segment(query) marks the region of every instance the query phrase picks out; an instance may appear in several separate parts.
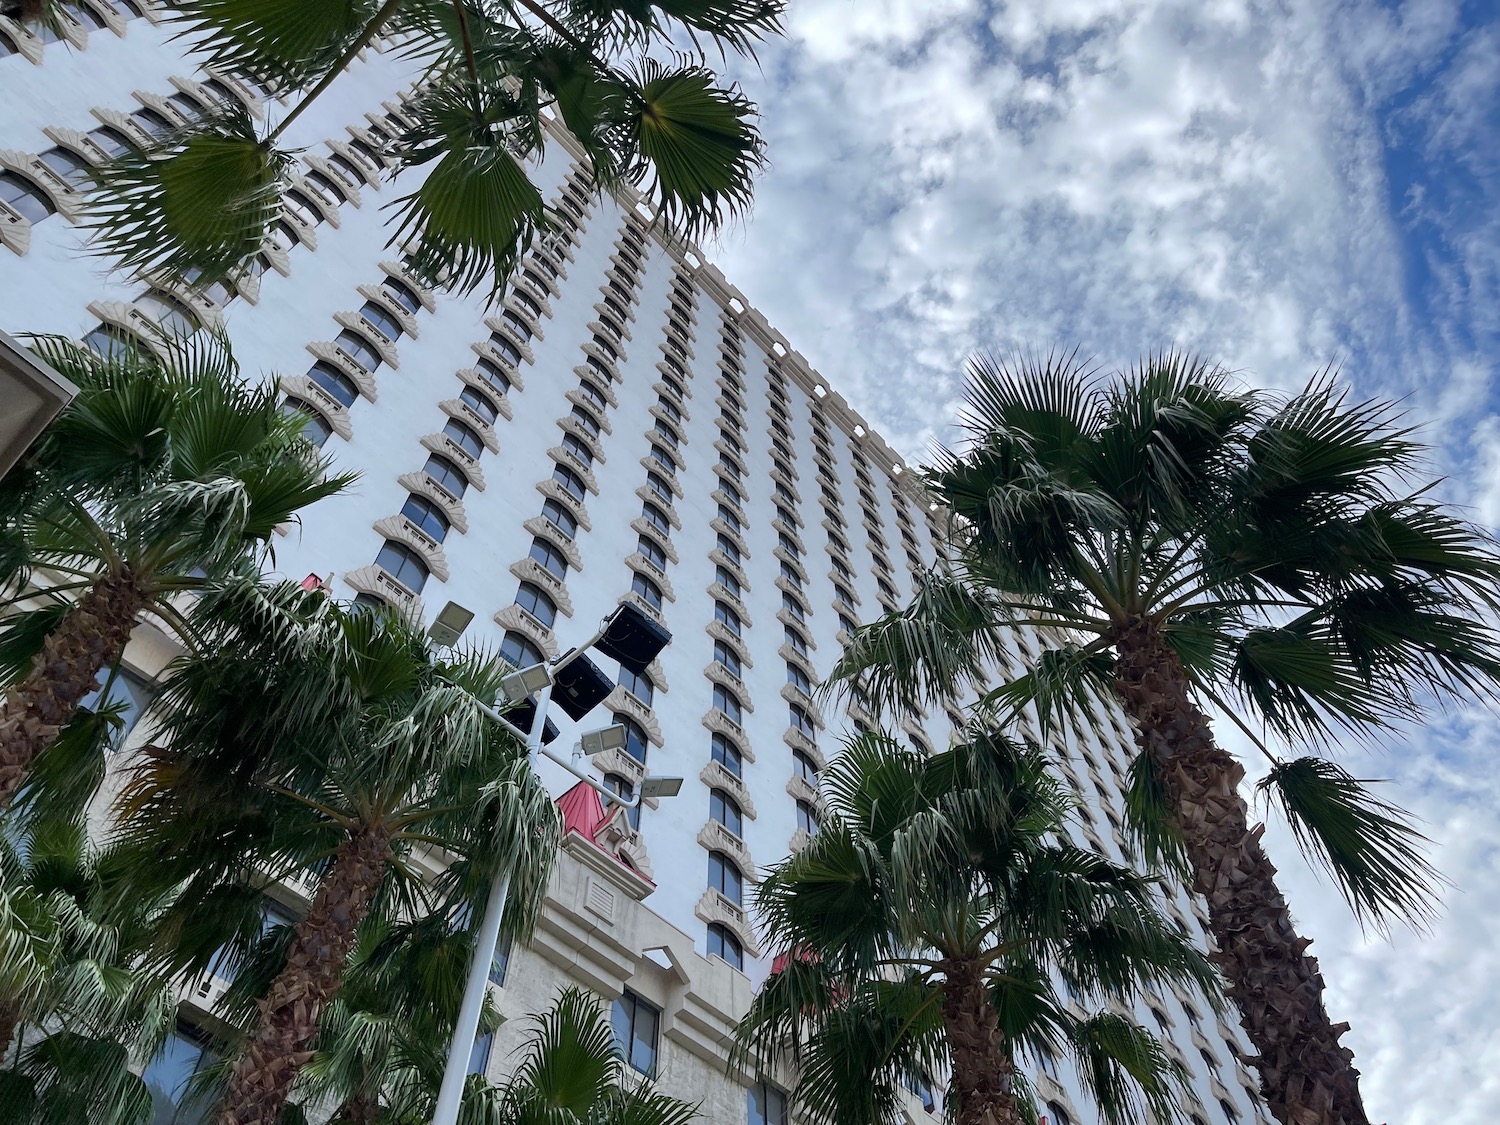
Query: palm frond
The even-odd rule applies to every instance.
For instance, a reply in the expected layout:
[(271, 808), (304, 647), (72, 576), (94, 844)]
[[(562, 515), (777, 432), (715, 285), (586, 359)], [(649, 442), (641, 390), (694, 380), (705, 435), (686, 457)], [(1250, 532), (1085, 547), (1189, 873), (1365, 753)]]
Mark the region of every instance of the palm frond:
[(1184, 1065), (1169, 1055), (1160, 1042), (1133, 1021), (1111, 1013), (1100, 1013), (1080, 1023), (1071, 1037), (1079, 1076), (1107, 1125), (1127, 1125), (1148, 1115), (1150, 1120), (1165, 1124), (1182, 1118), (1181, 1093), (1189, 1089), (1190, 1074)]
[(1436, 916), (1436, 894), (1443, 881), (1423, 853), (1428, 840), (1411, 825), (1409, 815), (1398, 807), (1373, 795), (1366, 787), (1370, 782), (1355, 778), (1337, 764), (1322, 758), (1306, 756), (1278, 763), (1258, 787), (1278, 802), (1301, 846), (1329, 872), (1361, 922), (1383, 928), (1395, 918), (1421, 928)]
[(1004, 726), (1016, 721), (1028, 707), (1034, 707), (1040, 730), (1044, 734), (1058, 725), (1067, 726), (1091, 725), (1089, 705), (1113, 700), (1113, 659), (1098, 647), (1065, 643), (1057, 647), (1044, 649), (1027, 671), (992, 690), (983, 699), (982, 706), (995, 709), (997, 721)]
[(151, 148), (128, 152), (98, 172), (98, 185), (89, 198), (87, 223), (94, 229), (93, 250), (115, 260), (117, 267), (134, 272), (154, 272), (209, 281), (228, 277), (260, 251), (270, 226), (281, 212), (280, 183), (291, 157), (260, 142), (247, 109), (235, 105), (168, 136)]
[(363, 33), (381, 6), (379, 0), (328, 0), (311, 7), (296, 0), (266, 0), (257, 3), (244, 0), (178, 0), (174, 5), (174, 18), (183, 26), (179, 34), (205, 57), (205, 65), (251, 76), (279, 88), (296, 89), (334, 64), (346, 47)]

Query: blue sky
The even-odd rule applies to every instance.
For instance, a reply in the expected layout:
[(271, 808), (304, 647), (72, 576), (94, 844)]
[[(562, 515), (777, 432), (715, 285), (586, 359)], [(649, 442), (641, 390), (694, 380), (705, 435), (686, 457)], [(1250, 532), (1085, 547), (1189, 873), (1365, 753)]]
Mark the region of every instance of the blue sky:
[[(743, 83), (763, 107), (771, 160), (752, 218), (723, 235), (713, 255), (753, 302), (909, 458), (948, 432), (965, 356), (980, 348), (1077, 346), (1112, 365), (1172, 343), (1205, 352), (1261, 385), (1291, 387), (1335, 361), (1359, 394), (1401, 396), (1431, 442), (1447, 496), (1493, 528), (1500, 522), (1500, 0), (792, 0), (788, 41), (768, 46)], [(1344, 756), (1357, 774), (1392, 779), (1391, 792), (1423, 816), (1454, 886), (1432, 935), (1365, 936), (1274, 823), (1269, 837), (1295, 910), (1322, 959), (1335, 1019), (1348, 1019), (1373, 1120), (1412, 1125), (1488, 1125), (1500, 1119), (1500, 956), (1492, 936), (1500, 893), (1500, 784), (1491, 763), (1500, 726), (1488, 712), (1456, 709), (1374, 751), (1351, 747)]]

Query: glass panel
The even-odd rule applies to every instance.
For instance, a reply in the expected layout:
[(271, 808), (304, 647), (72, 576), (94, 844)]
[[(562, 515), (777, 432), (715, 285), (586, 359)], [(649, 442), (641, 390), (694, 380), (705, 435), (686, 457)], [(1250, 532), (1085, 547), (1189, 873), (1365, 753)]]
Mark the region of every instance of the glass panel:
[(32, 181), (18, 174), (10, 172), (0, 172), (0, 198), (15, 211), (30, 222), (35, 223), (42, 221), (54, 213), (55, 208), (50, 199), (42, 189)]
[(179, 1027), (168, 1039), (159, 1053), (150, 1061), (142, 1075), (151, 1103), (150, 1125), (202, 1125), (209, 1120), (212, 1097), (197, 1098), (190, 1104), (183, 1104), (189, 1080), (200, 1068), (213, 1062), (215, 1057), (186, 1027)]

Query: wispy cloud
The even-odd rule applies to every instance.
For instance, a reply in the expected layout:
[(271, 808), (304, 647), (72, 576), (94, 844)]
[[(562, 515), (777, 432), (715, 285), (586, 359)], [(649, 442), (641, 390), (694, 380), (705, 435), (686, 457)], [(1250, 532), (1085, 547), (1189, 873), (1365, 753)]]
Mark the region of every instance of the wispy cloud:
[[(1487, 0), (919, 0), (795, 0), (788, 43), (769, 48), (744, 83), (764, 107), (773, 163), (749, 226), (726, 237), (715, 256), (754, 302), (902, 450), (915, 457), (950, 424), (964, 357), (979, 348), (1079, 346), (1112, 364), (1172, 343), (1204, 351), (1264, 385), (1293, 386), (1334, 360), (1362, 393), (1406, 395), (1413, 417), (1426, 418), (1449, 493), (1492, 523), (1500, 519), (1500, 423), (1493, 398), (1500, 318), (1500, 27)], [(1500, 960), (1489, 937), (1500, 884), (1500, 829), (1486, 761), (1496, 736), (1491, 719), (1456, 714), (1374, 764), (1353, 755), (1355, 773), (1393, 776), (1395, 792), (1430, 822), (1442, 865), (1459, 884), (1433, 937), (1370, 941), (1278, 835), (1274, 840), (1293, 902), (1317, 941), (1337, 1018), (1347, 1018), (1376, 1120), (1472, 1125), (1500, 1120), (1494, 1012), (1500, 1004)]]

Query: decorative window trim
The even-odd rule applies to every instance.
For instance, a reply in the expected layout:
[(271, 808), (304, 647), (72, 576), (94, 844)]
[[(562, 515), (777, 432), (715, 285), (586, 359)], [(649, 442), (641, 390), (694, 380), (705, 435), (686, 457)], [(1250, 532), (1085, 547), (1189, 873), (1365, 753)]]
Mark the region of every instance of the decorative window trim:
[[(543, 628), (540, 622), (532, 616), (518, 604), (513, 603), (496, 612), (492, 619), (496, 625), (506, 630), (514, 630), (533, 642), (548, 660), (555, 658), (559, 651), (558, 643), (552, 630)], [(559, 613), (563, 612), (560, 604)]]
[(522, 527), (534, 537), (542, 537), (562, 551), (571, 569), (578, 570), (583, 569), (581, 556), (577, 543), (573, 540), (562, 538), (556, 526), (540, 514), (530, 518), (523, 523)]
[(720, 517), (716, 516), (710, 521), (710, 528), (716, 532), (725, 535), (740, 551), (743, 558), (748, 559), (753, 556), (747, 545), (743, 534), (732, 527)]
[(643, 517), (637, 517), (629, 523), (631, 529), (636, 531), (640, 535), (645, 535), (662, 547), (667, 560), (674, 565), (680, 561), (678, 554), (672, 542)]
[(397, 482), (408, 491), (422, 496), (438, 504), (445, 512), (453, 528), (463, 533), (467, 533), (468, 525), (467, 518), (462, 499), (452, 496), (446, 492), (422, 471), (402, 473), (397, 478)]
[[(0, 169), (17, 173), (34, 182), (51, 200), (57, 214), (75, 225), (82, 219), (85, 205), (85, 193), (59, 175), (36, 155), (16, 150), (0, 150)], [(88, 160), (90, 155), (79, 146), (67, 145), (66, 147)], [(29, 222), (6, 207), (7, 213), (30, 226)]]
[(373, 563), (344, 574), (342, 579), (346, 585), (358, 592), (368, 593), (395, 604), (415, 619), (420, 617), (421, 597), (392, 577), (382, 568)]
[[(747, 956), (757, 958), (762, 954), (747, 909), (733, 904), (715, 889), (708, 888), (695, 906), (694, 915), (707, 924), (719, 924), (730, 930), (740, 942)], [(755, 882), (753, 872), (741, 872), (747, 884)]]
[(617, 382), (623, 381), (619, 372), (619, 360), (612, 358), (606, 353), (590, 338), (581, 345), (581, 350), (586, 354), (592, 356), (600, 362), (609, 374), (612, 381)]
[(423, 435), (420, 439), (420, 444), (430, 452), (452, 460), (462, 468), (472, 488), (483, 492), (487, 486), (479, 459), (458, 446), (448, 435), (439, 432)]
[[(477, 357), (484, 359), (500, 367), (512, 383), (512, 390), (525, 392), (525, 381), (520, 373), (518, 365), (514, 364), (497, 350), (489, 339), (470, 344), (471, 349)], [(523, 359), (527, 359), (527, 353), (523, 350)]]
[(307, 351), (318, 360), (328, 363), (341, 371), (354, 381), (362, 396), (374, 403), (378, 398), (378, 385), (374, 375), (355, 363), (330, 342), (314, 342), (306, 346)]
[(44, 52), (46, 44), (27, 27), (19, 21), (0, 15), (0, 29), (16, 44), (19, 54), (35, 65), (42, 65)]
[[(570, 412), (558, 419), (558, 426), (563, 432), (577, 437), (589, 448), (595, 464), (604, 464), (608, 461), (601, 439), (592, 433)], [(601, 433), (604, 426), (601, 421)]]
[[(384, 333), (356, 312), (345, 310), (334, 313), (334, 320), (340, 327), (356, 333), (369, 341), (380, 356), (384, 364), (394, 369), (399, 369), (399, 356), (395, 342), (386, 337)], [(381, 306), (386, 307), (382, 301)]]
[(536, 489), (543, 497), (556, 500), (566, 508), (578, 521), (580, 527), (586, 531), (592, 530), (592, 524), (582, 503), (555, 481), (549, 477), (537, 483)]
[[(367, 154), (354, 148), (349, 142), (341, 138), (327, 140), (326, 145), (332, 152), (342, 156), (354, 167), (368, 188), (377, 192), (381, 186), (379, 170), (370, 170), (367, 164)], [(381, 149), (381, 145), (368, 135), (350, 128), (349, 132), (350, 136), (363, 141), (378, 153)], [(343, 177), (337, 173), (332, 173), (343, 183)], [(379, 162), (382, 169), (387, 167), (383, 159)]]
[(664, 745), (664, 737), (660, 725), (651, 708), (636, 697), (622, 686), (616, 685), (600, 706), (612, 712), (624, 713), (641, 725), (647, 736), (647, 740), (650, 745), (658, 747)]
[[(573, 405), (579, 406), (591, 412), (599, 420), (601, 432), (606, 435), (612, 435), (614, 431), (609, 418), (607, 407), (603, 410), (581, 390), (577, 388), (570, 388), (564, 395), (565, 401)], [(609, 399), (606, 395), (606, 403), (609, 404)], [(594, 440), (592, 435), (584, 434)]]
[[(782, 699), (790, 704), (795, 704), (807, 713), (819, 730), (823, 731), (827, 729), (821, 710), (811, 695), (803, 692), (790, 682), (786, 682), (782, 686), (779, 693)], [(817, 686), (817, 680), (816, 676), (809, 676), (810, 680)]]
[[(347, 197), (347, 202), (357, 209), (362, 209), (362, 199), (358, 188), (349, 184), (343, 172), (330, 164), (326, 157), (320, 154), (306, 153), (301, 157), (310, 170), (315, 170), (335, 183)], [(336, 229), (340, 225), (337, 216), (337, 205), (327, 204), (320, 193), (309, 184), (302, 182), (301, 189), (305, 194), (309, 194), (325, 213), (328, 208), (333, 208), (334, 217), (329, 220)], [(367, 174), (362, 163), (349, 157), (346, 153), (339, 153), (351, 162), (363, 178)], [(298, 180), (303, 181), (303, 177), (299, 175)], [(329, 148), (333, 148), (332, 141)]]
[[(264, 117), (264, 107), (261, 98), (234, 75), (212, 67), (206, 66), (201, 68), (202, 75), (207, 79), (215, 79), (230, 89), (253, 117), (258, 119)], [(209, 91), (200, 83), (194, 80), (174, 78), (168, 79), (181, 90), (185, 82), (196, 88), (188, 92), (198, 92), (214, 101)], [(137, 0), (143, 10), (153, 22), (157, 22), (148, 3), (141, 3)]]
[(796, 800), (801, 800), (813, 806), (821, 811), (826, 805), (817, 788), (798, 774), (793, 774), (788, 780), (785, 787), (785, 792)]
[(578, 475), (583, 480), (586, 490), (590, 494), (597, 496), (600, 491), (595, 474), (590, 466), (585, 466), (561, 445), (551, 447), (547, 451), (547, 455), (554, 463), (562, 465)]
[(163, 349), (166, 343), (159, 323), (140, 309), (126, 302), (114, 300), (98, 300), (88, 303), (86, 310), (104, 323), (123, 330), (135, 337), (154, 355), (165, 358)]
[(560, 614), (569, 617), (573, 616), (573, 608), (570, 595), (564, 582), (546, 570), (532, 558), (526, 557), (514, 563), (508, 568), (511, 574), (521, 581), (535, 584), (542, 588), (554, 600)]
[(798, 528), (788, 525), (779, 517), (773, 517), (771, 524), (773, 530), (786, 533), (794, 542), (803, 554), (807, 553), (806, 545)]
[[(637, 788), (646, 775), (646, 765), (621, 749), (611, 749), (590, 756), (590, 761), (604, 773), (615, 773), (625, 777)], [(655, 802), (644, 798), (642, 804), (655, 808)]]
[(427, 565), (432, 576), (446, 583), (451, 575), (442, 545), (411, 524), (409, 520), (399, 514), (380, 518), (371, 526), (386, 539), (393, 539), (403, 543), (417, 551)]
[(286, 394), (299, 400), (316, 410), (332, 431), (346, 441), (352, 440), (352, 424), (349, 410), (305, 375), (293, 376), (280, 376), (278, 385)]
[[(501, 335), (520, 351), (524, 361), (528, 364), (534, 365), (535, 361), (534, 353), (529, 341), (521, 339), (514, 329), (509, 323), (498, 317), (486, 317), (483, 321), (484, 325), (492, 331)], [(511, 364), (501, 356), (501, 362), (509, 366), (520, 366)], [(541, 332), (534, 332), (534, 338), (542, 339)]]
[[(740, 868), (742, 872), (752, 872), (758, 869), (745, 841), (730, 831), (727, 827), (715, 820), (709, 819), (697, 833), (696, 840), (706, 851), (719, 851), (729, 856)], [(742, 816), (745, 811), (741, 808)]]
[[(408, 311), (396, 301), (384, 287), (379, 285), (362, 284), (356, 287), (357, 292), (367, 300), (375, 303), (390, 314), (400, 325), (405, 335), (414, 338), (420, 338), (420, 324), (414, 314)], [(395, 278), (405, 284), (405, 279)], [(393, 347), (396, 341), (391, 341)], [(417, 293), (419, 300), (421, 295)]]
[[(441, 401), (438, 405), (440, 409), (450, 417), (463, 422), (476, 432), (487, 450), (493, 453), (499, 453), (499, 441), (492, 424), (486, 421), (482, 415), (461, 399), (456, 398)], [(509, 419), (502, 406), (502, 415)]]
[[(675, 530), (680, 530), (682, 526), (680, 518), (676, 512), (674, 506), (664, 500), (647, 485), (642, 485), (635, 490), (635, 495), (645, 503), (650, 503), (663, 512), (667, 518), (670, 526)], [(647, 524), (643, 527), (637, 527), (633, 520), (631, 527), (641, 533), (652, 525)], [(661, 534), (652, 528), (654, 534)]]

